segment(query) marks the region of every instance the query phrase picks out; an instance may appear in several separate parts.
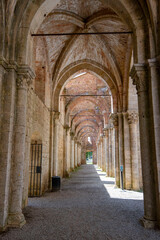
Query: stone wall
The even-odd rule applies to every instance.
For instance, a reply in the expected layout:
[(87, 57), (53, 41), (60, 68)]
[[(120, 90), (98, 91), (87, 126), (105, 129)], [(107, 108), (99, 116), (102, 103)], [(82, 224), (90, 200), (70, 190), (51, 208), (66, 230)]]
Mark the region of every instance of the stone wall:
[(29, 174), (30, 149), (31, 141), (41, 140), (42, 144), (42, 166), (41, 185), (41, 189), (43, 194), (48, 188), (49, 178), (49, 146), (50, 132), (49, 134), (50, 126), (50, 113), (48, 109), (39, 98), (32, 89), (29, 89), (28, 92), (27, 116), (26, 137), (26, 149), (25, 154), (24, 173), (24, 177), (23, 198), (23, 207), (27, 205), (28, 194)]

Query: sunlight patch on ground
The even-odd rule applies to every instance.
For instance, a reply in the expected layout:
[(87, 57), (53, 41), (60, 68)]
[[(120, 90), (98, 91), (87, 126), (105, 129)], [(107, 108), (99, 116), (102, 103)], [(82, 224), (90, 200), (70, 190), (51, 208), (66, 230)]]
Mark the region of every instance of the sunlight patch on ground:
[(99, 168), (96, 165), (95, 168), (100, 179), (104, 185), (104, 186), (106, 189), (106, 190), (110, 196), (110, 198), (121, 199), (139, 200), (143, 200), (143, 193), (141, 192), (132, 191), (128, 190), (123, 190), (115, 186), (115, 178), (107, 177), (106, 176), (106, 172), (104, 172)]

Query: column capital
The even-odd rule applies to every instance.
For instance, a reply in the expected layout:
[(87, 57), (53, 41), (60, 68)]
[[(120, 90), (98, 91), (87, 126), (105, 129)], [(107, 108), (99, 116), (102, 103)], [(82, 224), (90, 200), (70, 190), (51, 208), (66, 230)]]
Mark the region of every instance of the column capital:
[(142, 92), (148, 91), (148, 78), (147, 76), (148, 72), (147, 65), (145, 64), (134, 64), (131, 70), (130, 75), (133, 81), (133, 85), (136, 85), (137, 93)]
[(103, 128), (103, 137), (108, 137), (108, 128), (106, 127), (107, 128)]
[(28, 88), (32, 81), (27, 75), (23, 74), (18, 74), (17, 77), (16, 82), (17, 88), (26, 89)]
[(114, 113), (110, 114), (110, 119), (114, 126), (114, 127), (118, 127), (118, 114), (117, 113)]
[(17, 81), (16, 79), (17, 88), (21, 88), (26, 89), (31, 85), (34, 78), (35, 78), (35, 74), (33, 70), (27, 65), (20, 65), (22, 66), (18, 66), (17, 71)]
[(138, 113), (135, 111), (128, 111), (127, 116), (128, 122), (129, 124), (133, 124), (137, 123), (138, 119)]

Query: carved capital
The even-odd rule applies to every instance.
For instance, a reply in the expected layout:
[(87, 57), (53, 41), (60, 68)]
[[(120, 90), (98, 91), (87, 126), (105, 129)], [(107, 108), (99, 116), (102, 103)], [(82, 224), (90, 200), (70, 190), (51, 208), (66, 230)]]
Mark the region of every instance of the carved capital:
[(118, 127), (118, 117), (117, 113), (112, 113), (110, 116), (111, 123), (113, 123), (114, 127)]
[(17, 88), (20, 88), (27, 89), (30, 84), (32, 83), (32, 79), (27, 76), (29, 75), (25, 74), (18, 74), (16, 82)]
[(18, 66), (17, 71), (17, 81), (16, 79), (17, 88), (21, 88), (26, 89), (32, 84), (32, 81), (35, 76), (35, 74), (31, 68), (29, 66), (25, 65), (20, 65), (22, 66)]
[(107, 128), (103, 128), (103, 136), (106, 137), (108, 136), (108, 129)]
[(128, 112), (127, 116), (128, 120), (128, 122), (129, 124), (133, 124), (137, 123), (138, 119), (138, 113), (135, 111), (131, 111), (133, 112)]
[(142, 92), (148, 91), (148, 72), (147, 65), (145, 64), (134, 64), (134, 65), (131, 70), (130, 75), (133, 81), (133, 85), (136, 85), (137, 93)]

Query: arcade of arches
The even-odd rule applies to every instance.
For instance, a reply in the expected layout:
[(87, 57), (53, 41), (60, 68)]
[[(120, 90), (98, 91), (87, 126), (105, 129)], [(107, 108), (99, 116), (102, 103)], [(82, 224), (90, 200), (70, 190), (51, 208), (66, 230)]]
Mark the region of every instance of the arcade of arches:
[[(159, 17), (160, 5), (158, 0), (46, 0), (0, 0), (0, 7), (0, 230), (4, 231), (8, 227), (20, 227), (26, 222), (21, 210), (28, 204), (28, 195), (42, 195), (45, 191), (52, 189), (52, 176), (66, 177), (78, 166), (86, 163), (86, 152), (93, 152), (93, 163), (98, 165), (108, 176), (115, 177), (116, 187), (121, 187), (120, 169), (123, 165), (123, 171), (124, 189), (143, 190), (144, 196), (144, 215), (142, 219), (144, 227), (149, 228), (160, 227), (160, 90), (159, 78), (160, 54), (160, 21)], [(63, 34), (56, 36), (43, 35), (54, 33)], [(71, 33), (66, 36), (62, 33)], [(31, 34), (40, 34), (35, 37)], [(104, 32), (109, 34), (97, 34)]]

